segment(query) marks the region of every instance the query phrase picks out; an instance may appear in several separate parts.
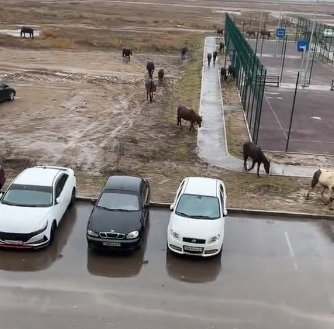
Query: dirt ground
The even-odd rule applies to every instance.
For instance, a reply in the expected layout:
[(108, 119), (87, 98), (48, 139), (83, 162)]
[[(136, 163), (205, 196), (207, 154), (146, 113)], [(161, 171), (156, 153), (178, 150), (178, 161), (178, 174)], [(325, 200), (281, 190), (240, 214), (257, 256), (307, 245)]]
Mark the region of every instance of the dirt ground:
[[(215, 177), (223, 179), (227, 186), (229, 207), (239, 207), (310, 212), (327, 212), (328, 208), (317, 199), (306, 202), (304, 196), (309, 185), (309, 179), (299, 179), (283, 177), (272, 177), (268, 186), (265, 178), (247, 174), (241, 174), (219, 169), (199, 161), (196, 152), (196, 134), (176, 126), (176, 109), (179, 104), (185, 104), (195, 109), (199, 108), (203, 46), (204, 36), (222, 25), (223, 14), (212, 8), (202, 8), (208, 4), (200, 1), (185, 2), (191, 7), (164, 5), (118, 3), (86, 1), (78, 2), (30, 2), (11, 1), (0, 4), (1, 30), (15, 29), (24, 22), (42, 33), (33, 40), (0, 34), (1, 49), (0, 80), (14, 86), (17, 91), (17, 99), (13, 102), (0, 104), (4, 129), (0, 132), (0, 153), (9, 181), (25, 167), (35, 164), (48, 164), (69, 166), (76, 170), (80, 195), (93, 196), (98, 194), (107, 176), (115, 173), (141, 175), (149, 179), (153, 188), (152, 201), (172, 202), (177, 186), (184, 177), (195, 175)], [(146, 77), (145, 66), (148, 60), (155, 61), (156, 72), (162, 67), (166, 73), (165, 82), (158, 87), (153, 103), (147, 102), (144, 82)], [(230, 96), (224, 104), (231, 106), (240, 106), (240, 101), (236, 88), (231, 85)], [(240, 127), (231, 129), (242, 134), (241, 111), (231, 111), (226, 121), (236, 118)], [(121, 56), (121, 49), (126, 45), (135, 50), (130, 62), (124, 62)], [(180, 61), (179, 50), (184, 44), (190, 49), (185, 61)], [(147, 16), (147, 5), (151, 14)]]

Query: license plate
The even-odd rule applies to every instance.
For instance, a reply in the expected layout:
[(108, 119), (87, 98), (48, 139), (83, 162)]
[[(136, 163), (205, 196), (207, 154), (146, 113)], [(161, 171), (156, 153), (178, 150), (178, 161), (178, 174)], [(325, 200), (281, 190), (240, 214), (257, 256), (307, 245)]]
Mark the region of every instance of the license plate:
[(23, 245), (23, 241), (8, 240), (4, 240), (4, 243), (10, 245)]
[(115, 247), (121, 247), (121, 243), (106, 242), (103, 243), (104, 246)]
[(192, 251), (201, 252), (203, 251), (203, 248), (199, 247), (184, 246), (184, 250), (188, 251)]

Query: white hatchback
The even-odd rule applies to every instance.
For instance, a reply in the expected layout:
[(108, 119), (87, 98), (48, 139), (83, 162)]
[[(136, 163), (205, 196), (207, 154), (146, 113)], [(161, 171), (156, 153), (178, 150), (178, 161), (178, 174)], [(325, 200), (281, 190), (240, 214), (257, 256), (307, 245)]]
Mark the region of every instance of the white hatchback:
[(1, 198), (0, 205), (0, 247), (17, 248), (38, 248), (45, 247), (53, 241), (56, 230), (60, 222), (68, 207), (73, 204), (76, 196), (76, 178), (73, 170), (69, 168), (48, 166), (38, 166), (26, 169), (15, 178)]
[(226, 192), (224, 183), (218, 179), (199, 177), (187, 177), (181, 183), (177, 191), (175, 199), (173, 203), (170, 207), (171, 213), (167, 234), (168, 248), (175, 253), (192, 255), (206, 257), (220, 254), (222, 250), (224, 237), (225, 217), (227, 216), (226, 201)]

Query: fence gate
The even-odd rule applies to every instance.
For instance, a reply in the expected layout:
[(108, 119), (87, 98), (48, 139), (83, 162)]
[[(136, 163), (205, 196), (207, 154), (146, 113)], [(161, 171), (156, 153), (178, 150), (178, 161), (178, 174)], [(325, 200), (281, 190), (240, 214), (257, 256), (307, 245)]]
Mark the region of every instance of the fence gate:
[(225, 41), (226, 49), (225, 56), (228, 56), (230, 61), (234, 63), (236, 74), (236, 83), (241, 95), (241, 99), (248, 123), (252, 139), (254, 143), (257, 143), (261, 117), (264, 92), (267, 71), (260, 61), (256, 54), (228, 14), (226, 14), (225, 23)]

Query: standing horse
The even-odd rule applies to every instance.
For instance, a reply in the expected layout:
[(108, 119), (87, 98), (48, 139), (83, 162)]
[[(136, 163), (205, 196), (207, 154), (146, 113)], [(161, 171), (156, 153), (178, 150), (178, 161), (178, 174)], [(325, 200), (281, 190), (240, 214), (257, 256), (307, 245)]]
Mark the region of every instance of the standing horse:
[(181, 60), (184, 60), (185, 58), (185, 56), (188, 51), (187, 47), (183, 47), (181, 50), (180, 55), (181, 53)]
[(319, 183), (322, 187), (321, 197), (323, 197), (326, 188), (329, 192), (329, 201), (325, 203), (327, 203), (327, 204), (331, 203), (331, 208), (332, 206), (333, 200), (334, 180), (334, 172), (329, 170), (323, 169), (318, 169), (314, 174), (311, 182), (311, 186), (306, 196), (306, 200), (309, 200), (309, 196), (314, 187)]
[(158, 80), (161, 85), (163, 83), (164, 75), (164, 69), (160, 69), (158, 72)]
[(212, 59), (212, 55), (213, 54), (209, 53), (207, 55), (208, 66), (210, 67), (211, 59)]
[(256, 37), (257, 31), (253, 30), (248, 30), (250, 31), (246, 31), (246, 35), (250, 36), (249, 37), (253, 36)]
[(20, 35), (22, 38), (22, 35), (25, 39), (25, 34), (29, 34), (30, 38), (34, 39), (34, 32), (32, 28), (28, 27), (22, 27), (21, 30)]
[(228, 75), (232, 77), (234, 80), (235, 76), (235, 69), (234, 65), (230, 64), (228, 68)]
[(219, 52), (215, 51), (213, 53), (213, 65), (215, 65), (216, 59), (218, 55), (218, 53)]
[(201, 126), (202, 120), (202, 116), (199, 116), (194, 110), (183, 105), (179, 105), (177, 111), (177, 125), (180, 125), (181, 130), (182, 129), (181, 120), (182, 119), (190, 122), (190, 126), (189, 131), (193, 130), (194, 132), (194, 125), (196, 122), (200, 128)]
[(227, 81), (227, 73), (226, 68), (222, 67), (220, 71), (221, 78), (221, 82), (223, 80)]
[(130, 60), (130, 56), (132, 56), (132, 52), (131, 49), (125, 48), (123, 48), (122, 55), (122, 57), (128, 60), (129, 62)]
[[(248, 171), (249, 171), (253, 169), (256, 163), (258, 164), (257, 169), (257, 175), (259, 178), (259, 173), (260, 165), (263, 163), (266, 174), (269, 174), (270, 166), (270, 161), (264, 154), (261, 148), (253, 143), (253, 142), (248, 141), (243, 144), (243, 149), (244, 169)], [(252, 165), (248, 170), (247, 167), (247, 161), (249, 157), (252, 159)]]
[(261, 30), (260, 33), (261, 37), (267, 36), (268, 40), (270, 39), (271, 33), (270, 31), (265, 30)]
[(147, 101), (149, 98), (150, 102), (152, 102), (154, 94), (156, 91), (156, 86), (155, 82), (151, 79), (146, 81), (145, 86), (147, 94)]
[(153, 78), (153, 74), (155, 69), (155, 66), (153, 62), (149, 61), (148, 63), (147, 61), (146, 69), (147, 67), (148, 74), (151, 80)]
[(219, 47), (219, 51), (220, 53), (224, 52), (224, 48), (225, 46), (223, 42), (220, 42)]
[(217, 29), (216, 33), (217, 31), (217, 37), (222, 37), (224, 32), (224, 29)]

